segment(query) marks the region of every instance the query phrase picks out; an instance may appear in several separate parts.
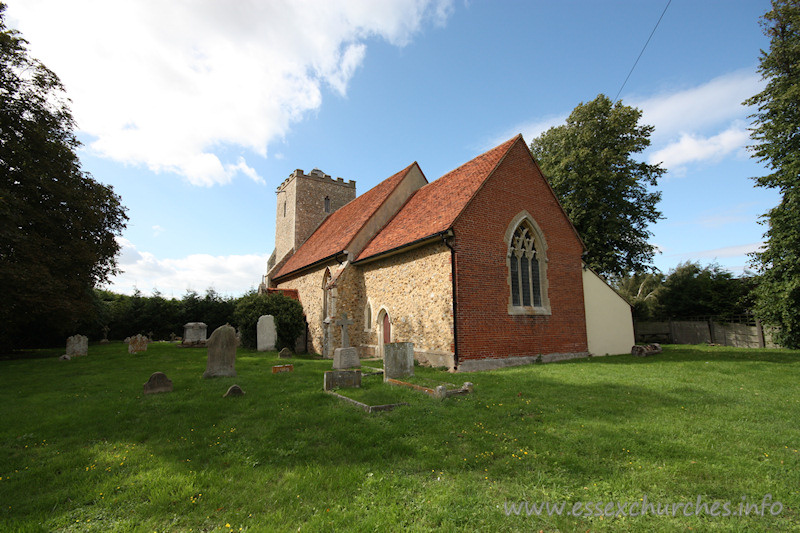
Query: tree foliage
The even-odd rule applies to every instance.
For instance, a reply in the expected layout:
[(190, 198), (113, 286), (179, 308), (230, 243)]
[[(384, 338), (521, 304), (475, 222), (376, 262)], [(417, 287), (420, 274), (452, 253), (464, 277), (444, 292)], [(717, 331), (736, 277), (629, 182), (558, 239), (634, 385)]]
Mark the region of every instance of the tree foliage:
[(587, 264), (600, 273), (613, 277), (619, 277), (630, 272), (648, 270), (656, 249), (647, 240), (652, 234), (646, 227), (661, 218), (661, 214), (655, 207), (662, 193), (649, 191), (666, 169), (634, 160), (632, 155), (639, 153), (649, 146), (653, 126), (639, 124), (641, 110), (614, 102), (602, 94), (593, 101), (579, 104), (567, 119), (566, 124), (549, 129), (531, 142), (531, 150), (569, 217), (583, 239), (588, 251)]
[(648, 320), (663, 315), (662, 306), (659, 298), (663, 290), (664, 276), (661, 272), (640, 272), (618, 279), (617, 289), (627, 300), (632, 306), (632, 313), (635, 320)]
[(236, 305), (234, 316), (234, 321), (238, 325), (241, 337), (242, 345), (255, 350), (257, 341), (256, 330), (259, 317), (263, 315), (270, 315), (274, 316), (277, 333), (277, 341), (276, 348), (279, 350), (285, 347), (295, 350), (295, 341), (303, 332), (305, 328), (305, 320), (301, 303), (281, 294), (260, 295), (254, 292), (250, 292), (241, 298)]
[(110, 187), (98, 183), (82, 170), (76, 153), (79, 143), (73, 132), (74, 123), (62, 85), (56, 74), (28, 54), (25, 41), (17, 32), (6, 27), (4, 17), (5, 5), (0, 2), (0, 292), (3, 296), (3, 304), (0, 308), (0, 346), (26, 345), (50, 342), (53, 335), (63, 339), (92, 308), (92, 288), (116, 272), (115, 257), (119, 249), (115, 236), (121, 233), (127, 219), (119, 198)]
[(221, 296), (210, 287), (203, 298), (193, 291), (187, 291), (182, 299), (166, 298), (157, 290), (150, 296), (144, 296), (138, 290), (132, 295), (124, 295), (102, 290), (95, 290), (95, 311), (85, 323), (78, 327), (78, 331), (89, 336), (90, 340), (97, 340), (106, 336), (111, 340), (119, 340), (138, 334), (148, 335), (155, 340), (169, 340), (174, 336), (178, 337), (183, 335), (185, 322), (202, 322), (207, 324), (209, 334), (218, 327), (227, 323), (234, 323), (233, 314), (237, 299)]
[(704, 266), (697, 262), (687, 261), (672, 269), (666, 277), (660, 273), (637, 273), (620, 279), (617, 284), (617, 289), (633, 306), (634, 318), (641, 320), (685, 319), (711, 316), (723, 319), (751, 313), (752, 307), (751, 293), (755, 284), (754, 278), (747, 276), (737, 278), (729, 271), (714, 263)]
[(777, 189), (781, 195), (781, 203), (764, 215), (763, 220), (768, 226), (764, 248), (753, 256), (753, 263), (760, 275), (760, 282), (756, 292), (756, 313), (766, 323), (777, 327), (776, 341), (787, 347), (800, 349), (800, 3), (796, 0), (773, 0), (771, 10), (764, 15), (762, 23), (765, 34), (770, 37), (770, 50), (761, 54), (759, 72), (767, 83), (765, 89), (748, 100), (744, 104), (757, 106), (751, 137), (755, 143), (751, 148), (754, 157), (766, 165), (771, 172), (767, 175), (755, 178), (757, 184), (762, 187)]

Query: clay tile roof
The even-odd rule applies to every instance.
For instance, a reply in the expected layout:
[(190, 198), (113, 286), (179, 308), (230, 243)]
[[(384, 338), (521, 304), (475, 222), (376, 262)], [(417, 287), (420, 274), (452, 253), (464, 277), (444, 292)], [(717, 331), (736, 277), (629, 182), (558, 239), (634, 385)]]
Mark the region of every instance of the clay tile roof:
[(390, 222), (367, 245), (356, 260), (361, 260), (417, 241), (449, 229), (455, 220), (511, 147), (522, 136), (517, 136), (486, 152), (436, 180), (420, 188)]
[(344, 251), (359, 231), (408, 173), (417, 164), (415, 163), (383, 181), (368, 191), (334, 212), (325, 219), (316, 230), (300, 247), (297, 251), (280, 269), (275, 278), (281, 277)]

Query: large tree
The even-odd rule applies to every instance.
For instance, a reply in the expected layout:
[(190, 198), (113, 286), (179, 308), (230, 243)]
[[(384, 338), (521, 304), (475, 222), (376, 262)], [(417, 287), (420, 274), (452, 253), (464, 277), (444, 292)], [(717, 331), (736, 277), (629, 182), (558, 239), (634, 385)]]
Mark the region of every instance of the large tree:
[(656, 249), (647, 239), (652, 235), (647, 226), (662, 217), (655, 207), (661, 196), (660, 192), (650, 190), (665, 171), (662, 167), (634, 160), (633, 156), (649, 146), (653, 126), (639, 124), (641, 110), (613, 101), (601, 94), (593, 101), (579, 104), (568, 117), (566, 124), (549, 129), (531, 142), (531, 150), (565, 210), (583, 239), (588, 251), (586, 263), (601, 273), (614, 277), (649, 269)]
[(764, 163), (771, 173), (755, 179), (758, 186), (775, 189), (781, 193), (781, 203), (764, 215), (763, 220), (768, 226), (764, 248), (753, 256), (755, 269), (761, 274), (756, 294), (756, 313), (765, 323), (779, 327), (775, 340), (787, 347), (800, 348), (800, 3), (796, 0), (773, 0), (771, 10), (764, 15), (762, 23), (765, 34), (770, 37), (770, 50), (761, 52), (759, 71), (767, 83), (765, 89), (748, 100), (744, 104), (757, 106), (751, 136), (755, 144), (750, 147), (755, 158)]
[(79, 143), (74, 133), (74, 123), (62, 85), (57, 75), (28, 54), (26, 41), (14, 30), (6, 28), (4, 14), (6, 6), (0, 2), (0, 299), (0, 346), (7, 347), (52, 342), (52, 334), (61, 339), (92, 311), (93, 287), (109, 278), (116, 270), (115, 256), (120, 248), (115, 238), (124, 228), (127, 217), (118, 197), (110, 187), (100, 184), (82, 170), (76, 153)]

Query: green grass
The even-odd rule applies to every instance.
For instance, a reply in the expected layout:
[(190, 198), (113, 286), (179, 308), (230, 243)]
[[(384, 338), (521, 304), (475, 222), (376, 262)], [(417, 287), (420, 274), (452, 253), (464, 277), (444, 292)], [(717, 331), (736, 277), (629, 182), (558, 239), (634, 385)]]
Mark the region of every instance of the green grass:
[[(202, 380), (206, 351), (155, 343), (144, 353), (132, 355), (119, 343), (90, 346), (90, 356), (63, 363), (55, 359), (64, 349), (33, 353), (45, 357), (1, 360), (3, 418), (0, 433), (0, 531), (250, 531), (521, 531), (716, 531), (800, 531), (800, 352), (675, 346), (654, 357), (613, 356), (458, 375), (417, 367), (415, 382), (475, 383), (475, 394), (437, 401), (420, 392), (382, 384), (381, 376), (365, 376), (363, 391), (342, 391), (367, 403), (409, 402), (391, 412), (367, 414), (322, 391), (322, 374), (332, 362), (293, 357), (293, 373), (271, 374), (271, 365), (287, 363), (274, 353), (238, 352), (237, 377)], [(758, 505), (768, 493), (784, 507), (778, 516), (719, 517), (682, 515), (632, 517), (506, 516), (505, 502), (636, 502), (645, 495), (653, 502), (728, 501), (735, 512), (744, 497)], [(164, 371), (174, 384), (174, 393), (142, 396), (142, 385), (153, 371)], [(221, 398), (234, 382), (247, 391), (245, 397)]]

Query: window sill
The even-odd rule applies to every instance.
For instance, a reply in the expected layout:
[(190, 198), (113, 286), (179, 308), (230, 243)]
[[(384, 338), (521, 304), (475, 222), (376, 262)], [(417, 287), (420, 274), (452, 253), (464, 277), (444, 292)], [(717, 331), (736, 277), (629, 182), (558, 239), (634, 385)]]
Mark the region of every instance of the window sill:
[(508, 304), (508, 315), (519, 315), (542, 316), (549, 316), (552, 314), (550, 309), (547, 307), (516, 306)]

